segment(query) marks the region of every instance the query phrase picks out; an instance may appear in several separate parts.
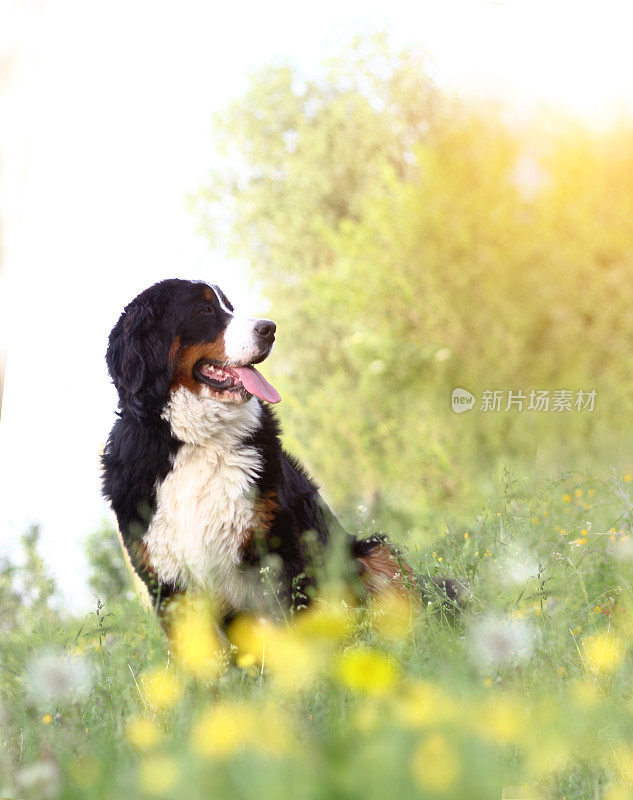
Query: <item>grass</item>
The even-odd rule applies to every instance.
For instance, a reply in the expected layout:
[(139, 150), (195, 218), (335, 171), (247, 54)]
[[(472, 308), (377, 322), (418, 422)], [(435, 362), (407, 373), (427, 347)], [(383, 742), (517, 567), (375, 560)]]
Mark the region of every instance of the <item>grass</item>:
[(631, 474), (568, 474), (540, 485), (516, 481), (506, 472), (499, 496), (466, 525), (435, 521), (440, 534), (431, 548), (410, 546), (408, 555), (423, 574), (454, 574), (471, 588), (466, 607), (455, 612), (434, 599), (415, 613), (390, 599), (367, 609), (355, 608), (331, 585), (309, 614), (269, 625), (243, 618), (231, 634), (238, 651), (215, 656), (219, 644), (200, 604), (182, 610), (176, 626), (179, 634), (170, 654), (157, 622), (134, 600), (113, 600), (81, 620), (41, 610), (4, 629), (0, 645), (0, 796), (30, 798), (271, 798), (499, 798), (502, 785), (529, 787), (529, 797), (618, 800), (633, 796), (633, 616), (631, 513)]

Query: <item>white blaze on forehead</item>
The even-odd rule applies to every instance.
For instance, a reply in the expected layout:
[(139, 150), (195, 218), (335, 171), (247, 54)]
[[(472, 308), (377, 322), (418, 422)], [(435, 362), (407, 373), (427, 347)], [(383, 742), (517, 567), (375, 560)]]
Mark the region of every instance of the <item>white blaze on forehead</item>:
[(255, 333), (255, 326), (258, 320), (239, 316), (233, 316), (224, 332), (224, 339), (225, 353), (228, 360), (237, 364), (248, 364), (261, 354), (260, 346), (257, 341)]
[(232, 316), (233, 316), (233, 312), (227, 307), (226, 303), (223, 298), (222, 295), (217, 286), (213, 285), (212, 288), (214, 292), (223, 311)]

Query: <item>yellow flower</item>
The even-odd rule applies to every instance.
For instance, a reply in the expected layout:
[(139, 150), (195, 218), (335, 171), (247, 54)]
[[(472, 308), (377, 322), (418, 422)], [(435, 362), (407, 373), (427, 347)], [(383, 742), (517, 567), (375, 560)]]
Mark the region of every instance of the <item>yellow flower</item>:
[(461, 771), (459, 760), (457, 754), (443, 735), (439, 733), (434, 733), (422, 741), (414, 752), (411, 766), (414, 777), (423, 788), (438, 793), (446, 793), (454, 787)]
[(583, 492), (581, 489), (577, 488), (574, 492), (575, 497), (579, 498), (582, 497), (583, 493)]
[(326, 652), (322, 646), (318, 648), (316, 640), (311, 642), (300, 636), (292, 628), (282, 627), (274, 632), (273, 636), (268, 640), (269, 646), (265, 664), (270, 670), (276, 682), (280, 684), (287, 690), (299, 690), (306, 687), (312, 683), (324, 665), (324, 657)]
[(253, 750), (276, 756), (286, 751), (291, 743), (291, 733), (277, 710), (271, 706), (261, 709), (244, 704), (228, 703), (208, 710), (193, 728), (191, 740), (194, 749), (200, 756), (224, 759), (241, 750)]
[(353, 620), (348, 608), (341, 601), (329, 602), (322, 600), (315, 602), (308, 610), (301, 613), (295, 618), (294, 629), (300, 635), (312, 640), (317, 639), (325, 641), (339, 641), (348, 635), (353, 627)]
[(293, 690), (302, 688), (312, 682), (324, 664), (325, 651), (322, 638), (313, 639), (307, 635), (310, 629), (320, 629), (321, 635), (325, 637), (328, 624), (311, 616), (304, 624), (306, 636), (300, 635), (299, 628), (285, 625), (276, 626), (264, 620), (246, 616), (240, 616), (232, 623), (228, 632), (229, 639), (237, 649), (240, 663), (258, 664), (271, 671), (276, 680), (287, 689)]
[(141, 787), (147, 794), (154, 795), (160, 795), (168, 793), (175, 785), (178, 779), (179, 773), (178, 763), (173, 758), (163, 754), (149, 757), (141, 763), (139, 771), (139, 782)]
[(633, 476), (631, 473), (627, 473), (624, 477), (625, 482), (630, 482), (633, 480)]
[(603, 796), (604, 800), (632, 800), (633, 794), (630, 788), (625, 785), (618, 783), (610, 785)]
[(402, 693), (397, 699), (395, 708), (396, 714), (401, 723), (409, 727), (427, 727), (452, 718), (456, 715), (456, 709), (454, 701), (438, 686), (429, 682), (423, 681), (405, 687)]
[(149, 749), (157, 745), (162, 738), (162, 734), (159, 728), (154, 722), (149, 719), (140, 717), (136, 717), (128, 720), (125, 731), (126, 737), (131, 744), (138, 749), (143, 750)]
[(492, 698), (479, 716), (478, 728), (482, 734), (496, 742), (502, 744), (515, 742), (527, 730), (527, 714), (524, 706), (517, 697), (500, 695)]
[(633, 782), (633, 748), (625, 745), (621, 745), (613, 752), (612, 756), (619, 774), (629, 785)]
[(589, 497), (594, 497), (596, 493), (596, 490), (592, 488), (590, 488), (587, 493)]
[(469, 536), (469, 532), (466, 531), (464, 534), (464, 539), (467, 540), (468, 540)]
[(221, 673), (221, 662), (220, 657), (221, 645), (215, 630), (213, 614), (207, 601), (197, 599), (179, 599), (170, 607), (169, 618), (171, 645), (175, 658), (182, 668), (199, 678), (214, 679)]
[(265, 660), (267, 652), (267, 641), (272, 635), (272, 624), (262, 619), (243, 615), (236, 618), (231, 624), (228, 630), (228, 638), (237, 649), (239, 656), (251, 656), (254, 663), (260, 664)]
[(256, 666), (256, 660), (252, 653), (245, 653), (237, 656), (236, 661), (237, 666), (242, 669), (248, 669)]
[(394, 592), (384, 592), (372, 603), (372, 623), (375, 630), (386, 638), (396, 640), (406, 638), (411, 632), (414, 619), (414, 609), (411, 598), (406, 598)]
[(47, 713), (48, 714), (43, 715), (42, 720), (43, 723), (47, 725), (51, 724), (52, 720), (52, 716), (51, 715)]
[(370, 694), (381, 695), (386, 693), (395, 685), (397, 678), (397, 666), (394, 660), (388, 656), (365, 647), (357, 647), (342, 654), (338, 660), (337, 673), (340, 680), (347, 688)]
[(570, 503), (572, 499), (571, 496), (571, 495), (566, 493), (566, 494), (563, 495), (563, 502), (568, 503)]
[(365, 703), (353, 714), (352, 723), (357, 730), (362, 733), (368, 733), (379, 728), (381, 721), (381, 710), (373, 699)]
[(157, 667), (146, 674), (146, 680), (144, 684), (147, 701), (152, 707), (160, 709), (165, 709), (175, 705), (182, 693), (182, 684), (173, 673), (164, 667)]
[(591, 669), (595, 672), (612, 672), (617, 668), (623, 659), (625, 652), (623, 644), (619, 637), (606, 633), (587, 637), (583, 642), (583, 647), (585, 659)]

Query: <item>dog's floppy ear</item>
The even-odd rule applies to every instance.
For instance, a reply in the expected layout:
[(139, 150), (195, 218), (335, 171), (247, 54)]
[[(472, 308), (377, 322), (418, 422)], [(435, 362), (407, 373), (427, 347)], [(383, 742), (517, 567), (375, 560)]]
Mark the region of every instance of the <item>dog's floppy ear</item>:
[(164, 325), (161, 319), (157, 319), (153, 308), (150, 304), (133, 302), (124, 311), (110, 334), (106, 360), (111, 377), (120, 397), (121, 406), (132, 405), (139, 408), (158, 399), (160, 395), (167, 392), (170, 376), (169, 354), (170, 340), (163, 329)]

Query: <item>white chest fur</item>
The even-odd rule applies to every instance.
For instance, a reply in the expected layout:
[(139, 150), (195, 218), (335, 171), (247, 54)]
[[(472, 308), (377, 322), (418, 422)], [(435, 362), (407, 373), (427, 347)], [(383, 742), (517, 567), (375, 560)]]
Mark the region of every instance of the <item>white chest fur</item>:
[(257, 426), (261, 411), (258, 401), (253, 398), (242, 406), (229, 405), (210, 399), (200, 398), (181, 386), (173, 394), (164, 414), (175, 436), (183, 442), (175, 458), (172, 469), (157, 489), (156, 510), (144, 539), (149, 559), (159, 578), (182, 588), (190, 586), (211, 590), (220, 599), (235, 604), (244, 603), (247, 584), (238, 568), (245, 532), (253, 526), (255, 493), (254, 482), (261, 468), (259, 452), (242, 442)]

